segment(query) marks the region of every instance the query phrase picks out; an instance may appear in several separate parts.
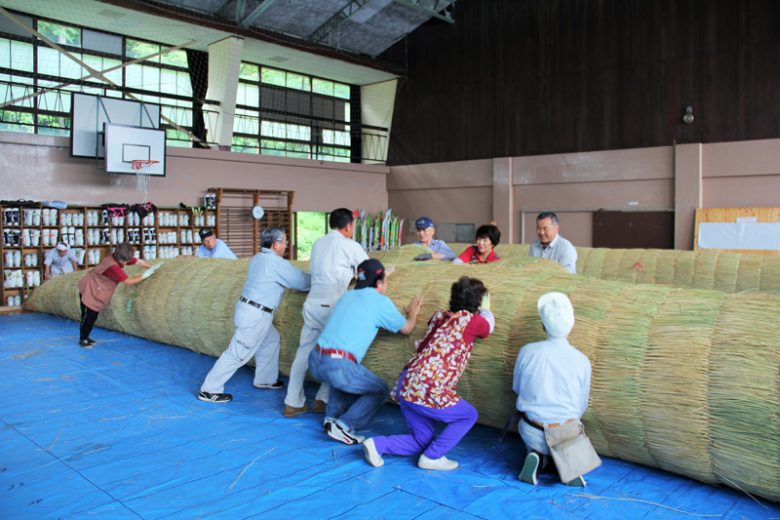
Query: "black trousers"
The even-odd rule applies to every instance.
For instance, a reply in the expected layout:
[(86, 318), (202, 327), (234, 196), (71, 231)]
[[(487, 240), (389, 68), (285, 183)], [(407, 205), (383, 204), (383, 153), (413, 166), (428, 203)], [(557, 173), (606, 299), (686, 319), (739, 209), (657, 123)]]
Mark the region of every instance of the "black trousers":
[(80, 330), (80, 341), (88, 339), (100, 312), (91, 309), (86, 306), (81, 299), (81, 293), (80, 295), (80, 307), (81, 311)]

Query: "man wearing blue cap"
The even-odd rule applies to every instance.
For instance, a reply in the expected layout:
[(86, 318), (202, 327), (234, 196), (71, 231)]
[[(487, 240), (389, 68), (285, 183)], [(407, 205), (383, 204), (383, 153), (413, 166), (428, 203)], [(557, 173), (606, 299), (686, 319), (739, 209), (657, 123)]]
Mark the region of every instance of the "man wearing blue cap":
[(415, 244), (427, 246), (431, 252), (418, 255), (413, 259), (420, 261), (435, 259), (450, 261), (454, 259), (456, 255), (444, 241), (440, 240), (434, 239), (435, 231), (435, 225), (432, 219), (426, 216), (422, 216), (416, 220), (415, 224), (418, 240)]

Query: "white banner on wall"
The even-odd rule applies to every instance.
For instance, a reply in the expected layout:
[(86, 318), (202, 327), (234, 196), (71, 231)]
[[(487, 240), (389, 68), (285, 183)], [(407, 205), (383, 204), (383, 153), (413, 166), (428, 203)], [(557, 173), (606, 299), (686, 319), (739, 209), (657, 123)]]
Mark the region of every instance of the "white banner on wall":
[(698, 248), (703, 249), (726, 249), (749, 250), (780, 250), (780, 223), (738, 222), (731, 223), (700, 223), (698, 231)]

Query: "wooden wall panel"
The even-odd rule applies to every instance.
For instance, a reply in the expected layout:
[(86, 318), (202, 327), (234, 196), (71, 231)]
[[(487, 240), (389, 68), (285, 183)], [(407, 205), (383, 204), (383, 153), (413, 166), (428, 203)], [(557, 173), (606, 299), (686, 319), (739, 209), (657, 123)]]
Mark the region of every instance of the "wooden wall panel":
[[(780, 5), (780, 1), (764, 0), (470, 0), (456, 3), (453, 13), (457, 23), (428, 22), (399, 45), (405, 46), (408, 75), (398, 88), (388, 162), (393, 165), (669, 145), (677, 143), (712, 142), (780, 137)], [(694, 107), (695, 122), (691, 125), (681, 123), (685, 105)], [(387, 56), (400, 54), (394, 48)]]

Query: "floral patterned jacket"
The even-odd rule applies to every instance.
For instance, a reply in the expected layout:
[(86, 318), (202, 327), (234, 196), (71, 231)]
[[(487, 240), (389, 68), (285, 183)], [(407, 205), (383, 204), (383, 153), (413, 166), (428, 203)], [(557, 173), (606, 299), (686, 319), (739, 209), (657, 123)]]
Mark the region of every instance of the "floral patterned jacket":
[(453, 406), (460, 400), (456, 392), (457, 385), (470, 359), (474, 340), (478, 337), (483, 338), (490, 334), (490, 325), (482, 316), (463, 310), (454, 313), (447, 311), (437, 311), (429, 321), (427, 335), (416, 343), (417, 351), (414, 357), (407, 363), (400, 389), (400, 398), (411, 403), (431, 408), (445, 408)]

